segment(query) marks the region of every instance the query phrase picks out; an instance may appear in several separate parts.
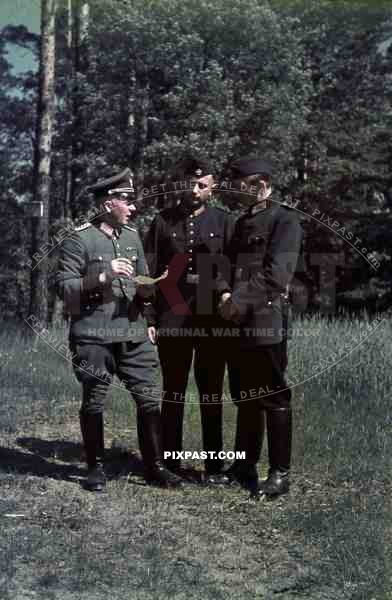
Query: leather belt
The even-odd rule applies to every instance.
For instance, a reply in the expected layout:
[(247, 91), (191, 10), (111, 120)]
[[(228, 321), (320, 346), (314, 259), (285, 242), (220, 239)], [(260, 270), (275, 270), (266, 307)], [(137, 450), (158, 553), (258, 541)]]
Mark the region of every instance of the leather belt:
[(199, 274), (186, 273), (186, 283), (191, 284), (198, 284), (199, 282)]

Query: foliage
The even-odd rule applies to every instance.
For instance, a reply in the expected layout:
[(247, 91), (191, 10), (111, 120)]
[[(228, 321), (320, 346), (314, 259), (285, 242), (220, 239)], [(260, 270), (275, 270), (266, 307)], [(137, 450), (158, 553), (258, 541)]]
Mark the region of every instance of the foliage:
[[(321, 301), (319, 267), (312, 264), (312, 255), (344, 254), (344, 267), (337, 270), (337, 287), (342, 294), (389, 302), (388, 290), (392, 276), (389, 225), (392, 193), (391, 162), (391, 22), (387, 4), (324, 0), (312, 4), (303, 0), (251, 0), (245, 4), (240, 0), (204, 0), (200, 2), (173, 0), (97, 0), (89, 2), (90, 15), (83, 27), (89, 36), (79, 40), (75, 23), (73, 55), (67, 49), (67, 3), (62, 2), (58, 22), (56, 139), (53, 151), (51, 221), (67, 216), (64, 181), (69, 159), (68, 150), (72, 141), (73, 199), (71, 209), (73, 218), (88, 209), (90, 200), (84, 192), (85, 185), (125, 164), (132, 166), (138, 191), (164, 180), (182, 154), (192, 151), (208, 159), (217, 173), (222, 174), (231, 158), (242, 154), (267, 153), (276, 165), (276, 199), (292, 197), (340, 222), (372, 252), (381, 265), (375, 270), (352, 245), (318, 221), (303, 215), (306, 238), (307, 278), (317, 304)], [(0, 67), (5, 86), (0, 94), (1, 114), (14, 116), (1, 124), (0, 170), (2, 174), (0, 196), (11, 188), (22, 206), (31, 194), (31, 147), (34, 136), (34, 79), (31, 74), (15, 77), (5, 59), (5, 43), (33, 46), (37, 42), (23, 27), (3, 29)], [(139, 219), (144, 228), (149, 219), (159, 198), (146, 200)], [(72, 95), (72, 112), (66, 97)]]

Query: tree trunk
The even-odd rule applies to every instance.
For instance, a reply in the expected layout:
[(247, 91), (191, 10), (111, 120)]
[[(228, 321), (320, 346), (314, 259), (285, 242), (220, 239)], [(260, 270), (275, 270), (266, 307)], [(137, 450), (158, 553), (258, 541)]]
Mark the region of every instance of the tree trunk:
[(73, 72), (72, 129), (72, 190), (71, 194), (72, 214), (75, 215), (81, 207), (75, 203), (75, 195), (77, 196), (80, 191), (80, 181), (84, 179), (83, 158), (87, 154), (84, 144), (84, 138), (85, 120), (83, 112), (85, 109), (83, 104), (84, 100), (84, 95), (85, 79), (88, 68), (89, 59), (88, 54), (88, 39), (90, 12), (89, 2), (85, 0), (75, 0), (74, 9), (74, 40)]
[(136, 162), (137, 166), (136, 187), (137, 195), (140, 196), (145, 182), (145, 166), (144, 153), (147, 145), (148, 127), (148, 114), (150, 103), (149, 93), (150, 93), (148, 84), (138, 90), (138, 137), (136, 145), (137, 151), (137, 160)]
[(40, 85), (38, 103), (35, 149), (35, 166), (34, 201), (32, 215), (32, 263), (30, 312), (43, 326), (47, 327), (48, 317), (48, 264), (45, 258), (39, 258), (46, 253), (42, 249), (48, 241), (49, 203), (51, 184), (50, 173), (55, 104), (55, 34), (56, 0), (41, 0), (41, 35), (40, 58)]
[(66, 142), (67, 146), (66, 150), (65, 173), (64, 205), (63, 216), (68, 219), (71, 215), (71, 207), (73, 188), (73, 169), (72, 171), (74, 129), (73, 90), (75, 73), (73, 52), (74, 48), (73, 37), (73, 29), (74, 25), (72, 0), (67, 0), (67, 65), (69, 73), (69, 81), (67, 85), (66, 96), (66, 111), (68, 135), (66, 137)]
[(150, 104), (150, 92), (148, 84), (143, 85), (134, 74), (131, 79), (133, 84), (131, 93), (128, 103), (128, 129), (130, 133), (130, 138), (134, 140), (133, 147), (129, 157), (130, 165), (132, 169), (134, 177), (134, 184), (136, 195), (140, 198), (145, 182), (145, 167), (144, 154), (147, 143), (148, 133), (148, 115)]

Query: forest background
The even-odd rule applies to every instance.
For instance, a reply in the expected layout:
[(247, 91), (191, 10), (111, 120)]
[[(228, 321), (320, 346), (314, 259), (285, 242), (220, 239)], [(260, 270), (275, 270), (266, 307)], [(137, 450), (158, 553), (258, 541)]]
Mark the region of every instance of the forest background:
[[(206, 0), (196, 3), (190, 0), (95, 0), (43, 0), (41, 7), (41, 36), (24, 26), (5, 23), (0, 36), (0, 206), (4, 217), (0, 224), (0, 254), (3, 266), (0, 305), (3, 318), (22, 318), (34, 313), (45, 323), (52, 318), (54, 295), (52, 276), (56, 262), (56, 249), (43, 260), (43, 247), (52, 248), (64, 229), (72, 227), (91, 206), (91, 199), (83, 189), (99, 177), (130, 165), (139, 199), (144, 190), (167, 180), (177, 160), (191, 151), (207, 159), (220, 179), (231, 159), (244, 154), (268, 154), (276, 168), (275, 188), (277, 200), (296, 202), (305, 229), (303, 274), (298, 277), (305, 284), (305, 309), (329, 312), (387, 309), (391, 303), (391, 262), (392, 148), (390, 132), (392, 116), (392, 17), (387, 2), (274, 0)], [(173, 201), (173, 195), (153, 195), (139, 203), (138, 224), (144, 234), (157, 209)], [(32, 54), (34, 69), (16, 72), (10, 58), (15, 47)], [(221, 193), (217, 201), (227, 205), (228, 194)]]

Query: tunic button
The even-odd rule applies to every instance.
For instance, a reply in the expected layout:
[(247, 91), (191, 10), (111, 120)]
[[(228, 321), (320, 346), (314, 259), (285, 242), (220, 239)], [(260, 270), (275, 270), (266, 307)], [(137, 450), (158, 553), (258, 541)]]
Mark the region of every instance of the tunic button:
[(268, 305), (271, 305), (273, 303), (270, 301), (268, 301)]
[(192, 248), (191, 249), (190, 247), (189, 252), (192, 253)]
[(102, 261), (103, 259), (102, 255), (101, 257), (100, 255), (98, 258), (99, 261)]
[(214, 233), (212, 232), (210, 232), (210, 237), (214, 237)]

